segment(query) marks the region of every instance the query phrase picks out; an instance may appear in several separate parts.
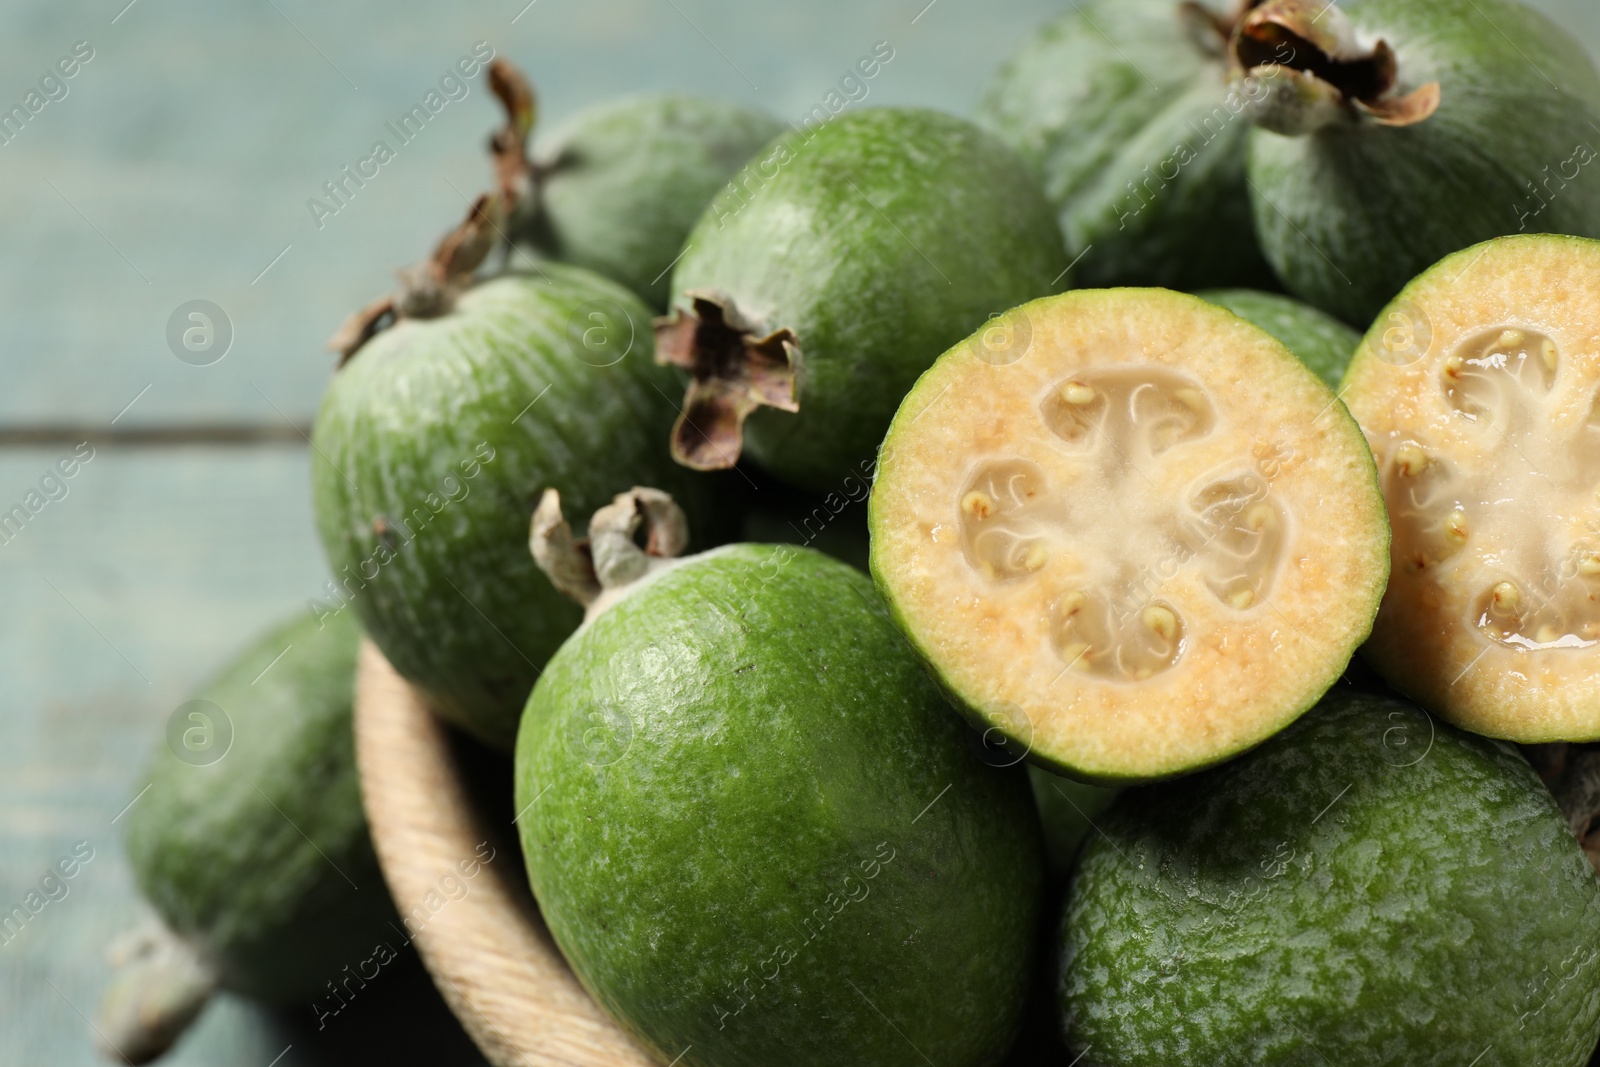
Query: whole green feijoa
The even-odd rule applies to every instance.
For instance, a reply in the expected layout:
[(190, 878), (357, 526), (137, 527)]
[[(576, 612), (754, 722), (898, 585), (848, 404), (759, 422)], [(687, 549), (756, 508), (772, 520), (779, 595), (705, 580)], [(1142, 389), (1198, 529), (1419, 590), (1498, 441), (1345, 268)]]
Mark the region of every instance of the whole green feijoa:
[(693, 1067), (769, 1064), (977, 1065), (997, 1063), (1016, 1034), (1028, 993), (1042, 887), (1038, 824), (1020, 768), (990, 767), (885, 615), (865, 575), (805, 547), (738, 544), (680, 560), (648, 558), (635, 546), (639, 514), (652, 515), (645, 541), (668, 554), (681, 545), (681, 523), (663, 514), (660, 494), (637, 489), (593, 517), (588, 555), (574, 547), (556, 506), (542, 505), (535, 517), (534, 547), (559, 581), (592, 600), (587, 622), (550, 661), (528, 702), (517, 744), (515, 804), (531, 884), (553, 936), (589, 992), (660, 1061)]
[(1167, 1067), (1178, 1062), (1233, 1067), (1321, 1063), (1400, 1067), (1582, 1067), (1600, 1036), (1600, 884), (1555, 804), (1527, 763), (1511, 746), (1462, 733), (1404, 702), (1372, 695), (1340, 695), (1240, 760), (1191, 778), (1125, 793), (1097, 822), (1104, 833), (1087, 841), (1070, 889), (1063, 927), (1062, 1010), (1072, 1051), (1103, 1067)]
[(99, 1029), (112, 1054), (143, 1063), (163, 1052), (195, 1017), (216, 987), (277, 1004), (312, 998), (347, 965), (371, 958), (376, 944), (392, 940), (395, 914), (376, 863), (361, 803), (352, 729), (352, 700), (359, 627), (348, 612), (319, 621), (308, 616), (266, 634), (172, 716), (141, 791), (122, 817), (132, 875), (162, 923), (123, 944), (131, 958), (106, 994)]
[[(903, 394), (941, 351), (995, 315), (1060, 286), (1068, 266), (1048, 203), (1023, 161), (995, 138), (963, 120), (926, 109), (884, 108), (857, 111), (786, 134), (769, 145), (709, 207), (690, 236), (673, 274), (671, 315), (657, 324), (658, 358), (684, 367), (693, 377), (671, 444), (678, 461), (701, 470), (731, 467), (745, 446), (756, 462), (783, 480), (823, 493), (834, 489), (858, 464), (871, 458)], [(1028, 343), (1001, 330), (993, 338), (997, 359), (1009, 358)]]
[(1183, 289), (1205, 286), (1275, 284), (1254, 236), (1244, 164), (1249, 122), (1242, 117), (1255, 90), (1251, 84), (1229, 85), (1225, 52), (1239, 5), (1168, 0), (1113, 0), (1078, 4), (1041, 29), (1000, 72), (986, 94), (980, 116), (1037, 168), (1058, 216), (1079, 285), (1159, 285)]
[(1361, 335), (1337, 319), (1308, 305), (1282, 295), (1245, 289), (1201, 291), (1195, 295), (1219, 305), (1259, 327), (1279, 340), (1332, 389), (1337, 390), (1342, 382), (1345, 370), (1361, 341)]
[(774, 118), (731, 103), (678, 94), (652, 94), (605, 103), (580, 113), (535, 161), (540, 177), (539, 209), (528, 232), (533, 246), (554, 258), (592, 269), (628, 287), (657, 309), (667, 305), (671, 267), (693, 225), (712, 198), (760, 147), (777, 135), (783, 125)]
[(395, 669), (424, 691), (440, 715), (499, 748), (511, 749), (521, 708), (545, 660), (577, 625), (581, 615), (535, 568), (527, 553), (527, 522), (542, 488), (557, 486), (580, 506), (595, 507), (634, 481), (654, 478), (686, 493), (692, 491), (661, 445), (675, 414), (676, 373), (653, 362), (648, 310), (633, 294), (589, 271), (552, 262), (529, 274), (507, 274), (449, 289), (441, 305), (406, 315), (365, 342), (334, 376), (314, 424), (312, 483), (318, 526), (335, 577), (319, 613), (353, 608)]
[(1583, 173), (1597, 159), (1600, 77), (1580, 42), (1519, 0), (1362, 0), (1330, 7), (1314, 0), (1270, 0), (1249, 12), (1232, 46), (1233, 61), (1262, 91), (1253, 107), (1248, 169), (1259, 237), (1269, 260), (1291, 293), (1363, 329), (1409, 280), (1448, 254), (1496, 236), (1532, 231), (1600, 237), (1600, 183)]

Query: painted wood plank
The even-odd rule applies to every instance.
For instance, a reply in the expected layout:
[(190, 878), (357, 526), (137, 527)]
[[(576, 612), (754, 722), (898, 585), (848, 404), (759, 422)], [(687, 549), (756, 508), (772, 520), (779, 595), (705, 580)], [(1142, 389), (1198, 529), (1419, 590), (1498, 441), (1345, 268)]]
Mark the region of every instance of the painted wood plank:
[[(344, 315), (388, 286), (391, 268), (420, 255), (488, 179), (479, 148), (497, 116), (478, 78), (465, 98), (448, 105), (334, 216), (316, 222), (306, 204), (343, 167), (363, 157), (397, 117), (434, 88), (451, 63), (481, 41), (525, 64), (541, 87), (547, 118), (557, 124), (585, 104), (627, 92), (671, 87), (744, 101), (794, 120), (819, 101), (873, 41), (889, 40), (896, 57), (872, 83), (865, 103), (920, 103), (968, 113), (994, 68), (1037, 24), (1066, 6), (1057, 0), (905, 0), (781, 2), (777, 0), (469, 0), (465, 2), (257, 0), (221, 5), (198, 0), (31, 0), (0, 15), (0, 103), (16, 100), (77, 41), (87, 41), (95, 56), (0, 154), (0, 333), (1, 421), (109, 419), (149, 386), (127, 420), (307, 420), (332, 364), (320, 346)], [(167, 350), (166, 323), (181, 303), (204, 298), (223, 308), (233, 326), (232, 350), (214, 367), (187, 366)], [(1600, 12), (1590, 0), (1537, 0), (1592, 46), (1600, 46)]]
[[(114, 450), (101, 448), (69, 478), (39, 484), (71, 448), (0, 452), (0, 510), (50, 488), (54, 496), (0, 547), (0, 684), (0, 911), (23, 902), (51, 865), (84, 841), (93, 858), (16, 934), (0, 934), (0, 1064), (99, 1065), (87, 1022), (110, 975), (103, 954), (108, 943), (145, 914), (130, 880), (116, 819), (139, 792), (142, 767), (171, 711), (221, 663), (260, 630), (304, 607), (326, 574), (309, 518), (307, 451), (298, 448)], [(339, 1016), (319, 1029), (310, 1008), (272, 1013), (229, 997), (214, 1005), (169, 1061), (174, 1067), (264, 1067), (292, 1044), (277, 1067), (380, 1060), (415, 1063), (406, 1054), (428, 1048), (442, 1065), (480, 1063), (409, 951)]]

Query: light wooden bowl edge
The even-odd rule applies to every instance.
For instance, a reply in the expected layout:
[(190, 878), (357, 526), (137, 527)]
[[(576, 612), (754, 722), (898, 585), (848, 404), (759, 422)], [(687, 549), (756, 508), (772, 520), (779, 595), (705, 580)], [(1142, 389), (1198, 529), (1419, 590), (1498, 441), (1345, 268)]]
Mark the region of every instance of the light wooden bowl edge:
[(416, 691), (392, 667), (370, 639), (364, 639), (358, 664), (355, 705), (356, 751), (365, 811), (380, 866), (409, 936), (452, 1012), (494, 1067), (649, 1067), (653, 1062), (593, 1001), (566, 964), (526, 891), (520, 853), (503, 845), (473, 872), (480, 844), (500, 836), (489, 832), (491, 814), (476, 809), (452, 758), (448, 733)]

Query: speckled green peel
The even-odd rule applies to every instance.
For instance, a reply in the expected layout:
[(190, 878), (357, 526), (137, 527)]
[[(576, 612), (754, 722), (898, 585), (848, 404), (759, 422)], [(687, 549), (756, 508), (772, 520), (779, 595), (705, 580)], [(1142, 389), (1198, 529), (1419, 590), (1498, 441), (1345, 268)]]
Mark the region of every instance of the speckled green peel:
[(518, 741), (516, 806), (530, 880), (555, 939), (590, 992), (660, 1060), (698, 1067), (769, 1064), (979, 1065), (997, 1063), (1015, 1034), (1027, 993), (1042, 884), (1037, 823), (1020, 770), (989, 767), (887, 619), (866, 577), (809, 549), (737, 544), (658, 570), (593, 619), (553, 657), (528, 703)]
[[(139, 888), (185, 951), (225, 989), (277, 1003), (313, 996), (347, 963), (367, 957), (395, 915), (372, 850), (359, 794), (350, 714), (359, 628), (351, 614), (319, 621), (304, 617), (263, 637), (198, 695), (216, 707), (195, 709), (208, 718), (187, 720), (160, 747), (148, 773), (149, 787), (123, 817), (129, 858)], [(193, 965), (162, 968), (163, 984), (146, 992), (160, 997), (193, 978)], [(218, 759), (209, 746), (227, 745)]]
[(1062, 286), (1068, 265), (1046, 200), (1022, 160), (996, 139), (963, 120), (924, 109), (880, 108), (855, 111), (781, 137), (760, 152), (741, 177), (714, 200), (690, 236), (673, 275), (672, 316), (658, 324), (658, 357), (687, 369), (694, 377), (672, 444), (679, 461), (702, 470), (732, 466), (744, 447), (756, 462), (785, 481), (820, 492), (834, 490), (877, 446), (900, 398), (937, 354), (999, 312)]
[(1070, 258), (1082, 257), (1075, 271), (1079, 285), (1160, 285), (1182, 288), (1228, 285), (1276, 285), (1253, 235), (1244, 159), (1249, 123), (1243, 114), (1250, 103), (1248, 89), (1228, 84), (1224, 52), (1233, 3), (1185, 4), (1177, 0), (1118, 0), (1076, 5), (1039, 31), (996, 77), (985, 98), (981, 118), (1035, 165), (1056, 208)]
[(526, 234), (537, 249), (557, 259), (592, 269), (630, 288), (655, 309), (667, 305), (670, 269), (687, 235), (706, 206), (748, 159), (783, 128), (779, 120), (734, 104), (678, 94), (661, 94), (628, 98), (599, 105), (581, 113), (538, 154), (535, 165), (541, 173), (538, 211), (527, 223)]
[(669, 485), (696, 514), (694, 477), (672, 464), (663, 447), (681, 386), (673, 371), (653, 364), (648, 310), (630, 292), (583, 269), (549, 263), (536, 274), (499, 276), (465, 291), (452, 311), (434, 319), (406, 319), (373, 338), (334, 376), (314, 428), (313, 490), (319, 529), (335, 577), (327, 595), (313, 606), (321, 614), (354, 610), (397, 670), (424, 690), (440, 714), (499, 748), (510, 749), (521, 708), (544, 661), (576, 626), (581, 614), (539, 574), (527, 552), (527, 522), (541, 490), (557, 486), (582, 516), (636, 481)]
[[(1293, 136), (1257, 128), (1250, 137), (1248, 170), (1258, 232), (1267, 257), (1292, 293), (1364, 329), (1408, 280), (1446, 255), (1495, 236), (1528, 231), (1600, 236), (1600, 183), (1589, 173), (1600, 146), (1600, 77), (1581, 45), (1547, 18), (1516, 0), (1359, 0), (1334, 7), (1316, 29), (1367, 46), (1380, 39), (1391, 47), (1399, 72), (1393, 96), (1439, 84), (1439, 107), (1428, 118), (1396, 128), (1344, 100)], [(1280, 87), (1304, 76), (1280, 67), (1262, 67), (1255, 72)], [(1314, 46), (1301, 41), (1299, 64), (1314, 59)], [(1325, 5), (1301, 5), (1306, 21)], [(1294, 0), (1275, 0), (1258, 14)]]
[(1407, 703), (1377, 696), (1340, 694), (1249, 755), (1207, 774), (1124, 794), (1097, 822), (1106, 835), (1088, 840), (1070, 891), (1063, 926), (1062, 1008), (1070, 1046), (1099, 1067), (1165, 1067), (1182, 1062), (1231, 1067), (1322, 1063), (1401, 1067), (1581, 1067), (1600, 1034), (1600, 885), (1550, 796), (1512, 747), (1462, 734)]
[(1229, 310), (1273, 335), (1334, 390), (1338, 390), (1345, 371), (1361, 340), (1361, 335), (1335, 318), (1310, 306), (1280, 295), (1245, 289), (1200, 291), (1197, 295)]

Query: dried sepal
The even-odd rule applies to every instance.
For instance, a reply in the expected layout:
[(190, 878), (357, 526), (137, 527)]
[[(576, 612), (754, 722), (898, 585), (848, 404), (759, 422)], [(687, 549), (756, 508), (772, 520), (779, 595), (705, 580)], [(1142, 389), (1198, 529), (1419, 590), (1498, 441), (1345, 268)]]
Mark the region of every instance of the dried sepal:
[(339, 354), (341, 367), (373, 337), (402, 318), (433, 318), (448, 312), (461, 292), (472, 283), (476, 271), (502, 236), (503, 208), (499, 194), (482, 194), (470, 207), (465, 219), (442, 239), (428, 259), (398, 270), (399, 292), (379, 298), (346, 319), (326, 345)]
[(491, 135), (490, 146), (497, 185), (507, 216), (517, 216), (535, 209), (538, 195), (539, 175), (528, 154), (528, 141), (538, 119), (537, 97), (530, 81), (516, 66), (503, 58), (496, 58), (489, 66), (489, 85), (492, 93), (500, 102), (506, 114), (507, 123)]
[(673, 429), (671, 446), (675, 461), (699, 471), (733, 468), (742, 450), (743, 423), (754, 410), (766, 406), (790, 412), (799, 412), (800, 347), (792, 329), (765, 330), (746, 318), (727, 294), (707, 291), (690, 291), (689, 304), (656, 321), (656, 359), (660, 363), (678, 366), (692, 375), (683, 408)]
[(562, 513), (559, 492), (553, 488), (546, 488), (534, 513), (530, 525), (529, 546), (536, 563), (557, 590), (586, 607), (599, 596), (601, 589), (587, 540), (574, 539), (570, 526)]
[(1236, 77), (1249, 77), (1267, 89), (1251, 104), (1250, 119), (1262, 127), (1289, 136), (1312, 132), (1336, 121), (1368, 118), (1385, 126), (1407, 126), (1422, 122), (1436, 112), (1441, 100), (1441, 88), (1435, 81), (1399, 94), (1399, 63), (1391, 46), (1381, 39), (1370, 46), (1361, 43), (1347, 15), (1335, 5), (1319, 0), (1270, 0), (1245, 12), (1234, 32), (1230, 60)]
[(393, 295), (379, 298), (347, 318), (326, 344), (329, 349), (340, 355), (338, 366), (342, 367), (367, 341), (393, 323), (397, 315), (396, 301)]
[(558, 490), (546, 488), (531, 521), (529, 546), (536, 563), (558, 590), (587, 608), (595, 604), (604, 592), (620, 589), (644, 576), (662, 561), (678, 558), (688, 545), (689, 536), (686, 516), (669, 494), (653, 488), (635, 486), (595, 512), (590, 521), (587, 539), (576, 539), (562, 512)]

